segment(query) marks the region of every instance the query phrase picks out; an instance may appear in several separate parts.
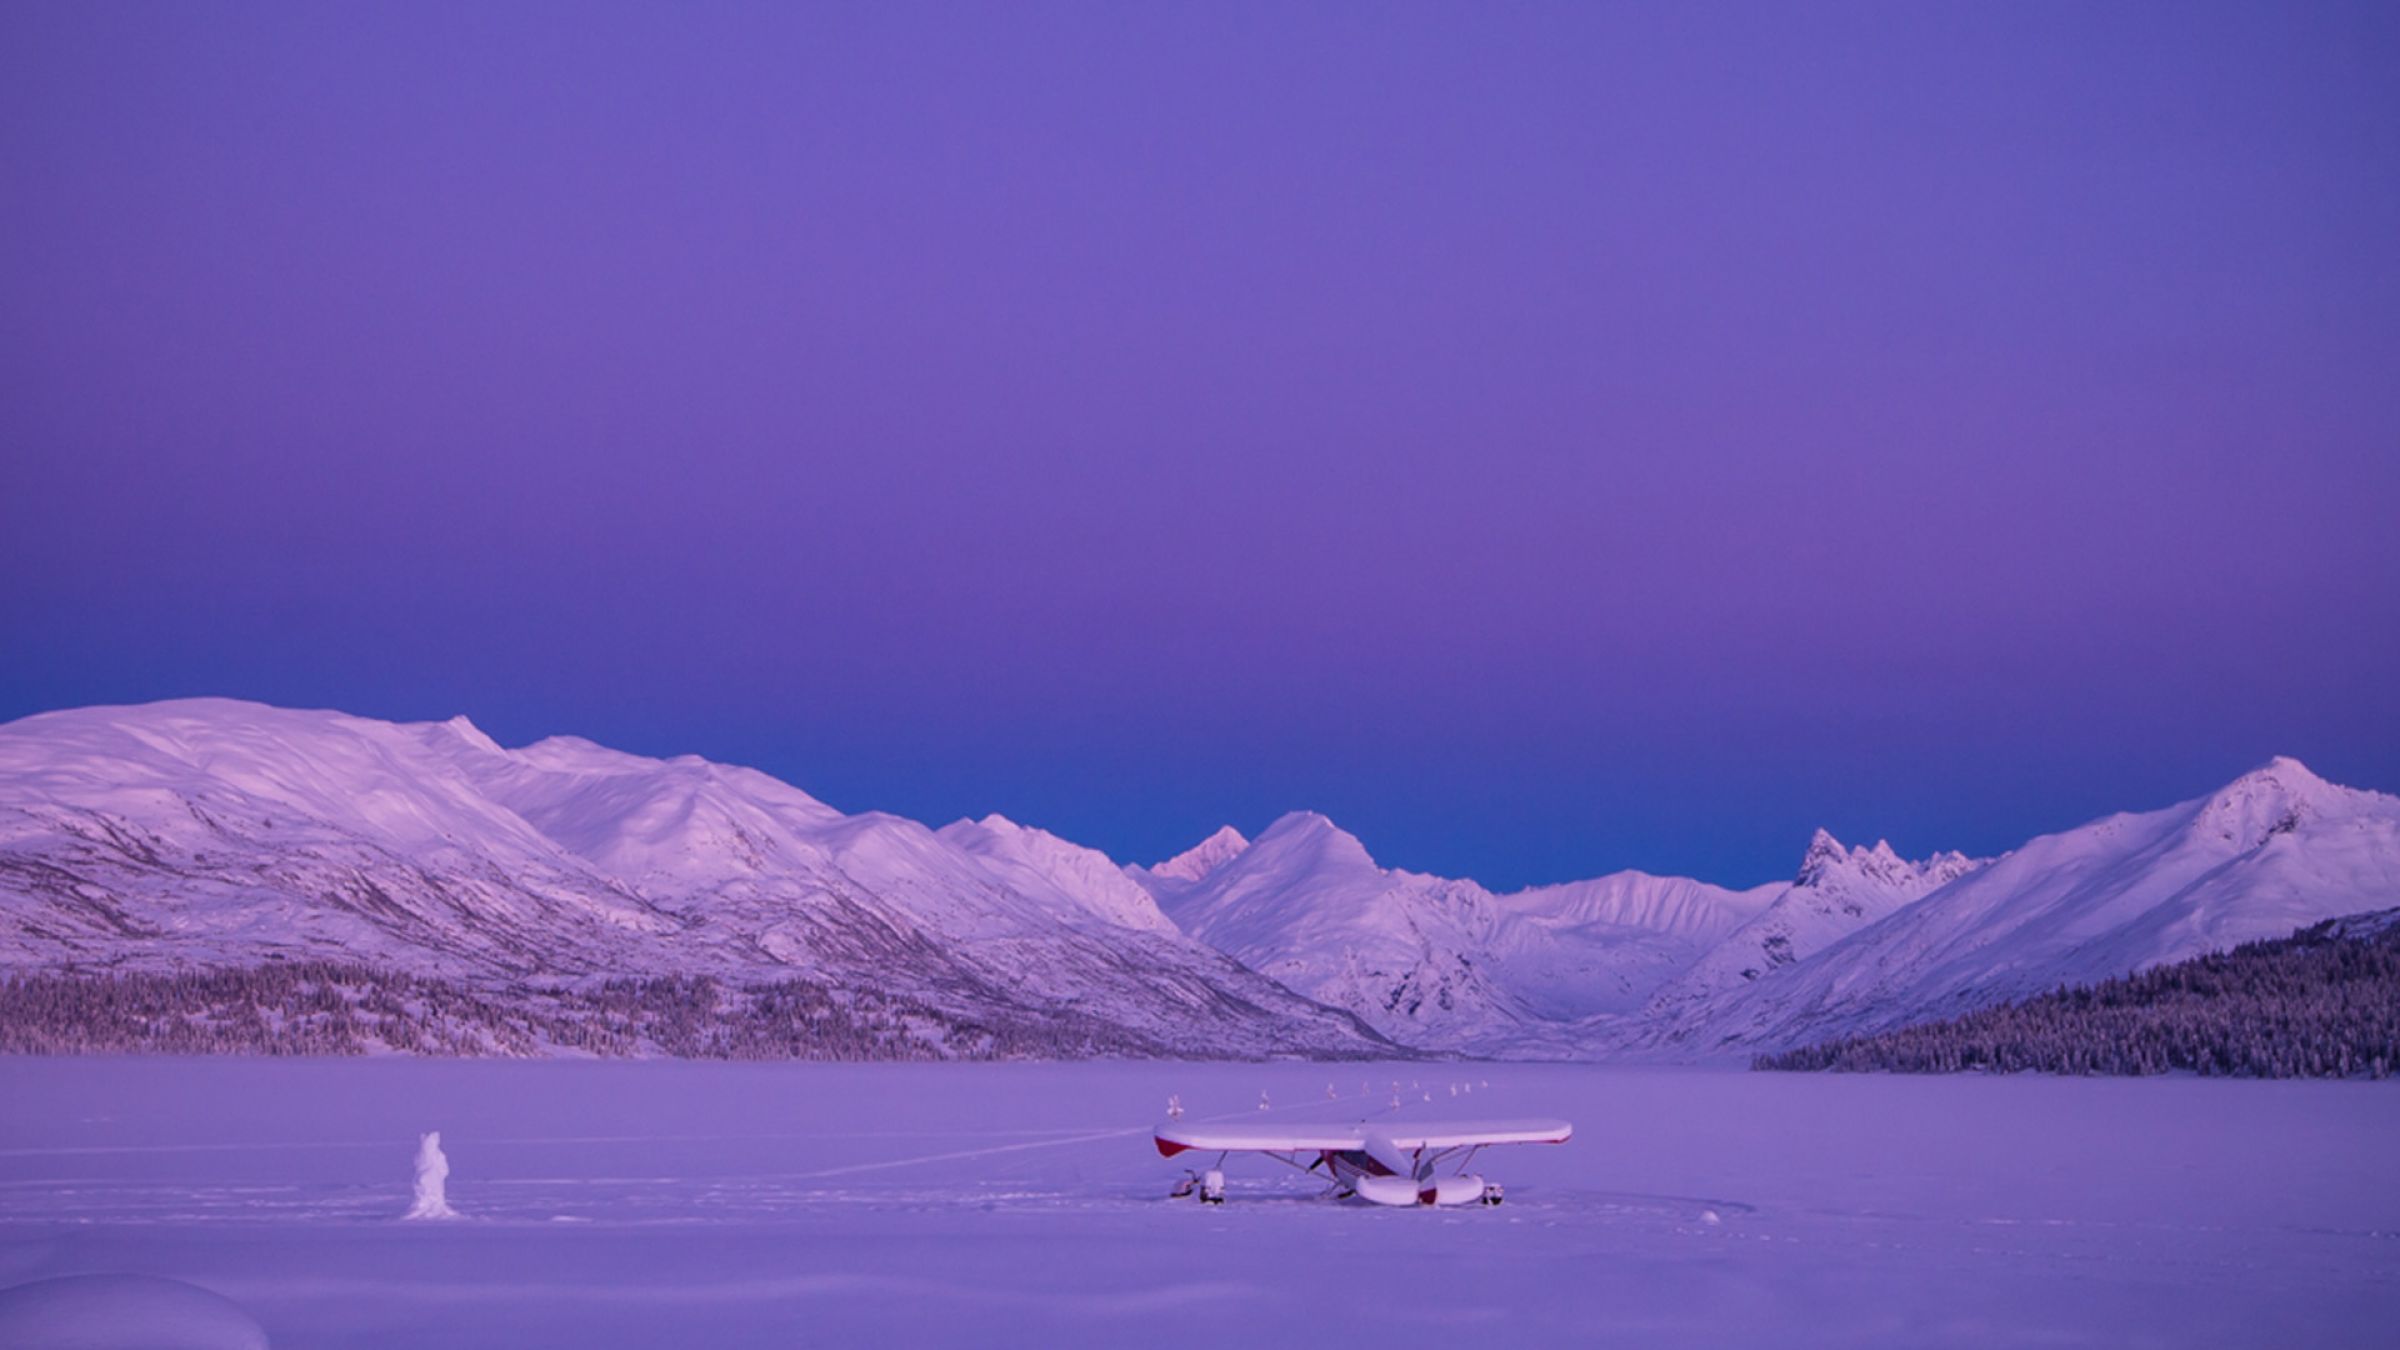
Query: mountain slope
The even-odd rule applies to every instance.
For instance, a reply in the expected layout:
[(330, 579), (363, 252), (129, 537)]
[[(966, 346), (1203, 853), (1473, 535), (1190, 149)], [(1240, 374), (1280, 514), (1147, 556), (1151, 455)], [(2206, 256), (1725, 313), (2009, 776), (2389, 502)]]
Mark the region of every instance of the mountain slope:
[(2284, 938), (2265, 939), (2088, 986), (2058, 991), (1948, 1019), (1756, 1057), (1755, 1069), (1932, 1072), (1968, 1071), (2146, 1075), (2175, 1071), (2250, 1077), (2387, 1077), (2400, 1062), (2400, 908), (2324, 922)]
[(1192, 883), (1158, 889), (1164, 909), (1185, 930), (1315, 999), (1353, 1012), (1389, 1036), (1414, 1044), (1493, 1053), (1569, 1053), (1582, 1019), (1627, 1011), (1759, 907), (1763, 895), (1632, 873), (1497, 896), (1474, 883), (1380, 867), (1358, 840), (1315, 813), (1294, 813)]
[(1550, 1052), (1572, 1049), (1582, 1022), (1631, 1013), (1659, 988), (1752, 917), (1781, 889), (1771, 886), (1735, 891), (1688, 879), (1625, 871), (1591, 880), (1530, 889), (1498, 897), (1508, 918), (1487, 958), (1531, 1013), (1554, 1024), (1542, 1039)]
[(1115, 1028), (1126, 1041), (1195, 1053), (1364, 1052), (1385, 1049), (1359, 1027), (1173, 931), (1144, 894), (1095, 853), (994, 820), (944, 836), (896, 816), (847, 816), (766, 775), (687, 757), (659, 762), (562, 737), (510, 752), (462, 721), (409, 726), (213, 699), (46, 714), (0, 727), (0, 967), (87, 970), (222, 967), (273, 959), (344, 959), (420, 975), (499, 983), (649, 974), (864, 984), (967, 1018), (1002, 1017)]
[(2334, 786), (2291, 759), (2277, 759), (2213, 794), (2158, 811), (2112, 816), (2066, 832), (2038, 838), (1770, 978), (1641, 1030), (1646, 1044), (1700, 1054), (1752, 1047), (1770, 1049), (1887, 1029), (2071, 985), (2092, 983), (2389, 904), (2400, 891), (2400, 798)]
[(1878, 921), (1982, 865), (1952, 851), (1919, 862), (1902, 859), (1882, 840), (1872, 847), (1847, 848), (1821, 828), (1813, 837), (1794, 881), (1779, 891), (1753, 916), (1729, 933), (1650, 998), (1652, 1016), (1671, 1018), (1800, 962), (1847, 936)]
[(1766, 907), (1784, 888), (1776, 883), (1737, 891), (1687, 878), (1657, 876), (1630, 869), (1589, 880), (1530, 888), (1503, 896), (1509, 909), (1564, 925), (1601, 924), (1643, 929), (1701, 941), (1719, 941)]
[(1356, 839), (1319, 814), (1301, 812), (1282, 817), (1243, 850), (1191, 885), (1162, 898), (1163, 907), (1183, 930), (1313, 999), (1352, 1012), (1385, 1034), (1416, 1045), (1455, 1045), (1524, 1021), (1525, 1011), (1512, 994), (1486, 977), (1473, 960), (1502, 916), (1493, 897), (1476, 885), (1381, 868)]
[(995, 814), (978, 821), (958, 821), (937, 832), (938, 838), (974, 858), (1020, 894), (1041, 899), (1049, 911), (1067, 922), (1100, 929), (1119, 927), (1175, 936), (1179, 931), (1150, 895), (1106, 855), (1035, 828), (1022, 826)]
[(1247, 849), (1250, 842), (1239, 832), (1229, 825), (1222, 827), (1195, 846), (1172, 858), (1148, 867), (1128, 866), (1125, 870), (1129, 876), (1155, 891), (1163, 886), (1173, 891), (1199, 882)]

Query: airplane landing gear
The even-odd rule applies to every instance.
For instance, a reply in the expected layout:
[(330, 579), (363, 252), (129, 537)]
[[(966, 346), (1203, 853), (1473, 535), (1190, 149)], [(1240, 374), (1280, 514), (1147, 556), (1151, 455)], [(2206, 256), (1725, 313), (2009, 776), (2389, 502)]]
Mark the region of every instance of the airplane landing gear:
[(1186, 1172), (1170, 1192), (1170, 1198), (1195, 1197), (1205, 1204), (1222, 1205), (1225, 1200), (1224, 1173), (1219, 1169), (1210, 1169), (1205, 1172)]
[(1480, 1203), (1486, 1206), (1498, 1206), (1502, 1204), (1504, 1199), (1504, 1193), (1502, 1187), (1496, 1183), (1487, 1183), (1480, 1198)]

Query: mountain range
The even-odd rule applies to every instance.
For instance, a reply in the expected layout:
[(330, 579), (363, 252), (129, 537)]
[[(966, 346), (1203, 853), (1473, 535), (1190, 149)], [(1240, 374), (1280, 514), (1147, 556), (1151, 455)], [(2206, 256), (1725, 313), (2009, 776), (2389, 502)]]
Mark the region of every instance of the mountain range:
[(508, 750), (462, 719), (420, 725), (200, 699), (42, 714), (0, 726), (0, 972), (104, 978), (335, 960), (473, 988), (486, 1000), (638, 977), (708, 978), (738, 985), (797, 979), (897, 1000), (944, 1024), (1015, 1027), (1016, 1040), (1088, 1053), (1349, 1056), (1452, 1052), (1501, 1056), (1715, 1058), (1889, 1028), (2132, 971), (2392, 903), (2400, 894), (2400, 798), (2335, 786), (2281, 758), (2206, 796), (2155, 812), (2108, 817), (1983, 860), (1948, 852), (1918, 861), (1816, 835), (1789, 882), (1739, 889), (1633, 872), (1509, 893), (1379, 865), (1360, 841), (1317, 813), (1289, 814), (1250, 840), (1228, 826), (1176, 858), (1140, 867), (996, 815), (935, 829), (885, 813), (845, 814), (766, 774), (689, 757), (651, 760), (564, 736)]
[(0, 969), (87, 972), (223, 968), (273, 961), (337, 960), (488, 989), (641, 976), (708, 976), (741, 983), (796, 978), (901, 997), (963, 1022), (1045, 1026), (1072, 1044), (1093, 1024), (1110, 1050), (1257, 1055), (1389, 1053), (1391, 1046), (1355, 1020), (1299, 996), (1174, 929), (1143, 890), (1100, 854), (995, 817), (938, 832), (889, 814), (846, 815), (765, 774), (690, 758), (651, 760), (565, 737), (505, 750), (463, 719), (412, 726), (214, 699), (44, 714), (0, 727)]

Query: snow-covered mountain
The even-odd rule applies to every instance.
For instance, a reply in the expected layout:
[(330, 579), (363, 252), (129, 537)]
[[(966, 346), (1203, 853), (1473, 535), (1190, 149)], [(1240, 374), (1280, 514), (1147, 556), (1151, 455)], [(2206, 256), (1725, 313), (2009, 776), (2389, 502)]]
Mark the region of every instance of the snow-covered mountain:
[(1816, 835), (1791, 881), (1741, 890), (1634, 872), (1510, 893), (1379, 865), (1359, 840), (1313, 812), (1287, 815), (1251, 842), (1228, 826), (1176, 858), (1142, 868), (996, 815), (933, 829), (892, 815), (843, 813), (766, 774), (688, 757), (652, 760), (565, 736), (506, 750), (464, 720), (412, 725), (206, 699), (47, 714), (0, 726), (0, 971), (171, 971), (325, 959), (495, 990), (580, 991), (616, 976), (708, 976), (749, 987), (798, 976), (829, 990), (874, 990), (887, 1030), (928, 1009), (942, 1024), (1000, 1029), (990, 1043), (1152, 1053), (1349, 1055), (1424, 1049), (1507, 1055), (1716, 1056), (1901, 1025), (2068, 983), (2089, 982), (2342, 915), (2388, 908), (2400, 897), (2400, 799), (2333, 786), (2281, 759), (2202, 799), (2043, 837), (1988, 862), (1946, 852), (1921, 861)]
[(1650, 930), (1706, 942), (1722, 939), (1780, 895), (1784, 887), (1773, 884), (1737, 891), (1686, 878), (1657, 876), (1630, 869), (1589, 880), (1526, 889), (1503, 897), (1512, 909), (1565, 927), (1594, 924)]
[(1128, 928), (1173, 935), (1179, 932), (1150, 895), (1105, 854), (995, 814), (978, 821), (961, 820), (937, 832), (938, 838), (976, 859), (1019, 894), (1043, 899), (1049, 910), (1071, 924), (1093, 929)]
[(1833, 1036), (1876, 1031), (2148, 968), (2333, 918), (2388, 907), (2400, 892), (2400, 798), (2328, 784), (2295, 760), (2279, 758), (2205, 797), (2153, 812), (2116, 815), (2034, 841), (1959, 877), (1786, 970), (1637, 1029), (1640, 1043), (1691, 1053), (1794, 1046)]
[(1161, 895), (1165, 911), (1185, 931), (1313, 999), (1352, 1012), (1388, 1035), (1412, 1044), (1455, 1045), (1527, 1020), (1521, 1001), (1474, 962), (1505, 917), (1493, 896), (1474, 884), (1381, 868), (1358, 840), (1319, 814), (1303, 812), (1284, 816), (1242, 850), (1188, 884)]
[(1563, 1026), (1570, 1046), (1581, 1023), (1633, 1013), (1662, 985), (1737, 932), (1782, 890), (1771, 885), (1736, 891), (1693, 880), (1625, 871), (1591, 880), (1529, 889), (1500, 897), (1500, 904), (1514, 919), (1493, 953), (1511, 984), (1538, 1017)]
[(1850, 934), (1871, 925), (1982, 864), (1952, 851), (1920, 861), (1903, 860), (1883, 840), (1869, 847), (1847, 848), (1822, 828), (1812, 837), (1794, 881), (1782, 888), (1764, 888), (1769, 902), (1650, 997), (1652, 1015), (1666, 1020), (1800, 962)]
[(1249, 848), (1249, 841), (1230, 825), (1222, 827), (1198, 844), (1175, 857), (1147, 867), (1129, 865), (1124, 869), (1127, 875), (1154, 893), (1180, 894)]
[(1819, 830), (1791, 881), (1738, 891), (1633, 872), (1497, 896), (1475, 884), (1379, 867), (1358, 840), (1313, 813), (1287, 816), (1246, 849), (1196, 869), (1196, 880), (1147, 883), (1177, 924), (1313, 998), (1352, 1011), (1394, 1039), (1423, 1046), (1501, 1054), (1717, 1056), (1913, 1022), (2056, 986), (2098, 980), (2337, 916), (2385, 907), (2400, 893), (2400, 799), (2327, 785), (2293, 760), (2277, 760), (2210, 797), (2149, 815), (2113, 817), (1988, 860), (1947, 852), (1911, 861), (1884, 843), (1851, 848)]
[(1570, 1050), (1574, 1023), (1626, 1011), (1758, 909), (1767, 896), (1632, 872), (1498, 897), (1476, 883), (1382, 868), (1358, 840), (1319, 814), (1302, 812), (1284, 816), (1245, 849), (1224, 858), (1189, 882), (1154, 888), (1169, 916), (1185, 930), (1318, 1001), (1351, 1011), (1389, 1036), (1415, 1045), (1496, 1052), (1564, 1053)]
[(43, 714), (0, 727), (0, 968), (167, 969), (313, 957), (492, 983), (703, 973), (751, 981), (798, 975), (905, 995), (963, 1018), (1099, 1028), (1126, 1044), (1205, 1053), (1354, 1053), (1386, 1049), (1352, 1020), (1317, 1006), (1175, 931), (1142, 890), (1099, 854), (995, 818), (938, 833), (893, 815), (846, 815), (765, 774), (688, 757), (657, 761), (562, 737), (507, 751), (463, 720), (409, 726), (218, 699)]

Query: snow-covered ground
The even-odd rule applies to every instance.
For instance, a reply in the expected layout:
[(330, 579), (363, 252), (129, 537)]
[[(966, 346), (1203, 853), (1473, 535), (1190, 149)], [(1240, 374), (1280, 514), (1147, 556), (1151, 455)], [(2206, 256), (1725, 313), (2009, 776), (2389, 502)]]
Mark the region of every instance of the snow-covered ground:
[[(2400, 1313), (2400, 1088), (2390, 1083), (1859, 1077), (1499, 1064), (1363, 1066), (1135, 1063), (833, 1066), (633, 1062), (125, 1060), (0, 1060), (0, 1285), (86, 1271), (174, 1277), (234, 1299), (284, 1346), (1300, 1345), (2388, 1345)], [(1505, 1207), (1432, 1212), (1319, 1203), (1306, 1180), (1262, 1161), (1232, 1165), (1233, 1201), (1220, 1210), (1163, 1198), (1179, 1167), (1156, 1156), (1147, 1133), (1172, 1092), (1195, 1118), (1294, 1120), (1389, 1112), (1395, 1081), (1412, 1117), (1567, 1115), (1578, 1127), (1571, 1144), (1493, 1151), (1480, 1169), (1510, 1187)], [(439, 1129), (456, 1220), (409, 1221), (421, 1134)]]

